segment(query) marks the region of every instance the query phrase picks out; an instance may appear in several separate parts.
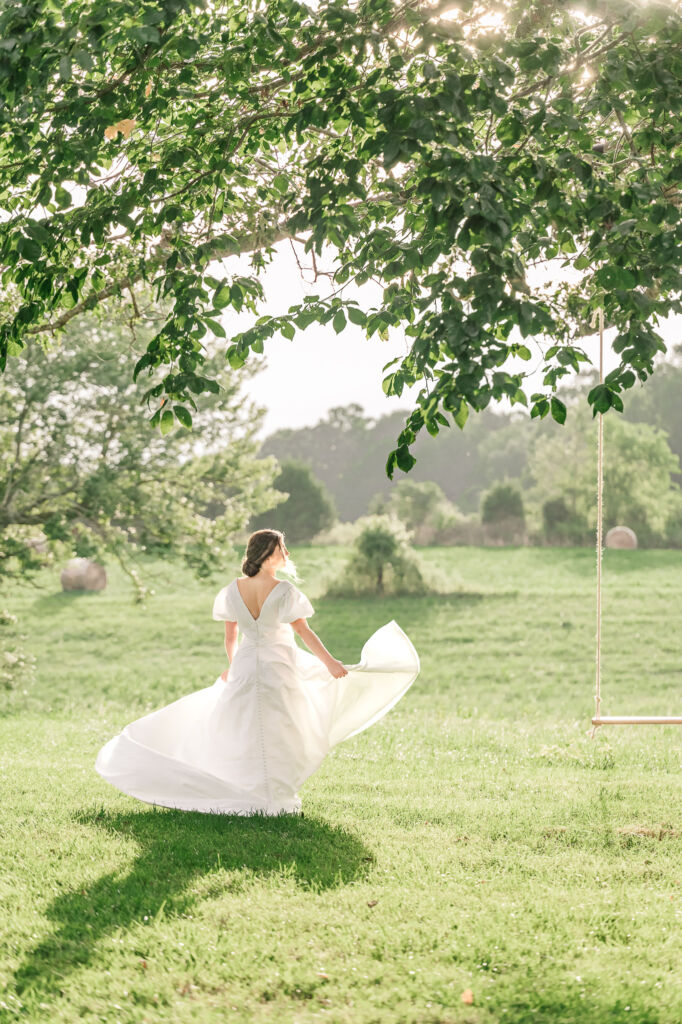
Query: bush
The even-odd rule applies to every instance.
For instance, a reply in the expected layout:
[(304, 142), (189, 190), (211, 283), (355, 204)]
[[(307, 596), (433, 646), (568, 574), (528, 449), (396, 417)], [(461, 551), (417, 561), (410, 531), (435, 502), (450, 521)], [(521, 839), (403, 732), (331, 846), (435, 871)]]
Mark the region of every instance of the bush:
[(484, 525), (498, 524), (507, 520), (516, 519), (525, 522), (523, 498), (520, 488), (514, 483), (498, 483), (483, 495), (481, 507), (481, 520)]
[(584, 545), (592, 538), (585, 518), (571, 510), (562, 496), (545, 501), (542, 507), (543, 529), (545, 538), (550, 544), (563, 545)]
[(354, 542), (352, 552), (340, 578), (328, 585), (326, 596), (350, 596), (371, 595), (382, 596), (404, 594), (425, 594), (430, 592), (415, 555), (409, 545), (410, 533), (396, 517), (389, 515), (363, 516), (358, 522), (360, 530)]
[(432, 541), (433, 545), (452, 546), (480, 546), (485, 544), (485, 529), (481, 524), (479, 518), (476, 514), (464, 515), (453, 506), (449, 514), (444, 514), (436, 523), (434, 536)]
[(399, 480), (392, 493), (389, 510), (397, 516), (413, 534), (413, 543), (421, 545), (427, 545), (436, 542), (436, 536), (442, 523), (451, 515), (454, 509), (439, 485), (432, 481), (419, 482), (410, 480)]
[(501, 482), (495, 485), (483, 495), (481, 505), (481, 519), (484, 536), (484, 543), (517, 545), (526, 543), (525, 516), (523, 498), (520, 488), (514, 483)]

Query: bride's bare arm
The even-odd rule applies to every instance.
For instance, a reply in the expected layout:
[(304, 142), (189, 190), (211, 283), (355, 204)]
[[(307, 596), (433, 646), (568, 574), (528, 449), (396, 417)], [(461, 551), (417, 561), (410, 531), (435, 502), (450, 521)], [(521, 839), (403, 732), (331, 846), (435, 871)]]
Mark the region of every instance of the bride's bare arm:
[(326, 648), (315, 632), (309, 627), (305, 618), (300, 618), (290, 623), (292, 627), (312, 653), (319, 658), (335, 678), (339, 678), (347, 674), (348, 672), (343, 663), (334, 658)]
[(238, 633), (239, 630), (237, 622), (225, 621), (225, 649), (230, 665), (232, 662), (237, 649)]

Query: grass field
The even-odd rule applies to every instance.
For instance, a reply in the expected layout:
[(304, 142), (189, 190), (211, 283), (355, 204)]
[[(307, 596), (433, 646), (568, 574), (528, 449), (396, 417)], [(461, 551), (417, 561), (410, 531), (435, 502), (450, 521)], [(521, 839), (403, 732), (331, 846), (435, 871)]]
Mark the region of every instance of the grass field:
[[(392, 617), (406, 630), (421, 656), (421, 675), (406, 696), (379, 724), (338, 746), (300, 791), (306, 816), (263, 819), (212, 816), (151, 807), (119, 793), (93, 771), (97, 749), (129, 721), (192, 690), (211, 684), (225, 665), (221, 624), (211, 621), (212, 596), (239, 568), (200, 585), (183, 570), (156, 561), (147, 568), (157, 593), (143, 608), (133, 605), (126, 578), (114, 571), (102, 595), (61, 594), (56, 573), (0, 596), (0, 606), (14, 611), (36, 662), (35, 680), (2, 697), (1, 740), (0, 1021), (103, 1022), (242, 1022), (368, 1024), (527, 1024), (679, 1024), (682, 1020), (682, 730), (671, 727), (603, 727), (590, 739), (594, 670), (594, 552), (582, 550), (446, 548), (420, 551), (423, 562), (449, 575), (451, 595), (358, 602), (317, 598), (348, 552), (310, 547), (292, 551), (317, 614), (309, 622), (335, 657), (355, 663), (366, 636)], [(682, 714), (682, 552), (609, 552), (605, 554), (603, 714)]]

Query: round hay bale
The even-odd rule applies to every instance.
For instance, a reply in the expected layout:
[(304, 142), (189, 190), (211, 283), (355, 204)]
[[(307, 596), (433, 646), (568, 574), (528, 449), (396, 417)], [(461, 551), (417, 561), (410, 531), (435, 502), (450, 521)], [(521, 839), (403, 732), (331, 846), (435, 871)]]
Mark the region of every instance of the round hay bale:
[(615, 526), (608, 531), (606, 535), (605, 544), (607, 548), (622, 549), (634, 549), (638, 547), (637, 536), (633, 530), (625, 526)]
[(105, 589), (107, 582), (106, 572), (103, 566), (86, 558), (75, 558), (70, 560), (61, 573), (61, 583), (63, 591), (99, 591)]

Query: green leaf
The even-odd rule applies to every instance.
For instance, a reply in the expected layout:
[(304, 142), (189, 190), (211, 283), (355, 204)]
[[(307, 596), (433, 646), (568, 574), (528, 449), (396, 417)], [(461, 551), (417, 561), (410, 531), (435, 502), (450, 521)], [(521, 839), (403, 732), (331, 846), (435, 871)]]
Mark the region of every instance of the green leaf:
[(454, 415), (454, 420), (460, 429), (463, 429), (468, 418), (469, 414), (469, 408), (467, 403), (462, 399), (458, 410)]
[(360, 308), (353, 306), (348, 306), (347, 311), (348, 319), (355, 324), (364, 327), (367, 319), (366, 314)]
[(198, 52), (200, 45), (198, 41), (187, 34), (179, 35), (174, 45), (178, 53), (183, 57), (188, 59), (192, 57)]
[(396, 450), (396, 461), (399, 468), (406, 472), (408, 472), (416, 462), (416, 458), (410, 453), (407, 445), (401, 445)]
[(25, 226), (26, 233), (32, 238), (44, 245), (54, 245), (55, 239), (51, 232), (42, 225), (33, 221), (28, 221)]
[(192, 418), (190, 413), (184, 406), (177, 405), (172, 409), (181, 425), (189, 429), (192, 427)]
[(21, 236), (18, 243), (18, 249), (21, 256), (30, 261), (34, 261), (40, 258), (41, 254), (41, 246), (35, 241), (24, 236)]
[(229, 305), (231, 301), (231, 288), (229, 284), (224, 283), (214, 292), (213, 301), (213, 306), (217, 309), (223, 308)]
[(606, 384), (599, 384), (588, 393), (588, 401), (593, 407), (593, 414), (600, 413), (604, 413), (612, 406), (612, 393)]
[(541, 396), (531, 409), (531, 418), (544, 418), (548, 413), (550, 409), (550, 402), (545, 398)]
[(519, 303), (518, 308), (518, 321), (520, 333), (524, 338), (533, 332), (533, 314), (534, 306), (529, 303)]
[(174, 419), (173, 412), (169, 409), (163, 412), (160, 419), (160, 426), (161, 434), (164, 435), (168, 434), (172, 429), (174, 425)]
[(238, 369), (242, 367), (247, 359), (244, 356), (240, 355), (237, 346), (231, 346), (226, 353), (226, 357), (230, 365), (234, 369)]
[(73, 55), (76, 61), (81, 68), (86, 71), (92, 70), (94, 63), (92, 58), (89, 52), (81, 48), (75, 50)]
[(385, 169), (389, 169), (399, 161), (401, 153), (402, 139), (400, 135), (390, 135), (385, 142), (383, 154), (383, 164)]
[(136, 362), (133, 372), (133, 381), (136, 381), (140, 372), (145, 368), (151, 365), (153, 357), (148, 351)]
[(523, 124), (515, 116), (511, 115), (502, 119), (499, 123), (496, 132), (497, 138), (504, 143), (513, 143), (517, 141), (523, 133)]
[(160, 42), (159, 30), (150, 25), (139, 25), (130, 27), (127, 31), (127, 34), (130, 39), (143, 44), (152, 44)]
[(72, 65), (70, 57), (67, 55), (63, 55), (59, 61), (59, 75), (62, 81), (66, 81), (70, 80), (72, 76)]
[(393, 382), (395, 378), (396, 374), (392, 373), (382, 380), (382, 389), (385, 395), (389, 395), (392, 391)]
[(556, 422), (563, 424), (566, 419), (566, 412), (567, 412), (565, 404), (555, 396), (551, 396), (551, 415)]
[(204, 322), (217, 337), (225, 338), (227, 337), (225, 329), (219, 321), (208, 317), (203, 317)]
[(58, 185), (55, 190), (55, 200), (60, 208), (66, 208), (72, 205), (72, 196), (62, 185)]
[(334, 330), (337, 334), (341, 332), (346, 326), (347, 321), (344, 313), (342, 309), (339, 309), (334, 316), (332, 323)]
[(634, 218), (630, 218), (619, 222), (615, 225), (613, 227), (609, 233), (617, 233), (623, 235), (629, 234), (638, 227), (638, 220)]

